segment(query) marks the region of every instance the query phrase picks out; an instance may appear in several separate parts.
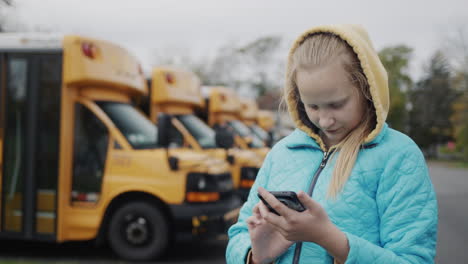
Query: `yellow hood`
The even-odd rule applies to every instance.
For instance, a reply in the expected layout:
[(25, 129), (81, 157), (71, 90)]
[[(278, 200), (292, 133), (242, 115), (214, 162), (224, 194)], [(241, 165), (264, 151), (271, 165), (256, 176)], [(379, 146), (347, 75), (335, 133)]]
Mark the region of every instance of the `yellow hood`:
[[(375, 129), (371, 132), (365, 140), (365, 143), (372, 141), (379, 133), (384, 125), (389, 109), (389, 93), (387, 73), (380, 60), (375, 50), (365, 29), (358, 25), (326, 25), (313, 28), (305, 32), (298, 37), (294, 43), (289, 53), (288, 62), (288, 68), (290, 67), (293, 53), (300, 44), (310, 35), (314, 33), (325, 32), (332, 33), (340, 37), (350, 45), (358, 56), (360, 62), (365, 75), (369, 83), (371, 96), (376, 110), (377, 122)], [(312, 129), (307, 126), (300, 120), (298, 109), (294, 108), (297, 99), (291, 94), (286, 99), (290, 115), (298, 128), (304, 131), (317, 141), (318, 144), (324, 149), (326, 149), (324, 144), (320, 137)], [(289, 85), (289, 80), (285, 85)], [(288, 90), (290, 87), (286, 87)]]
[(229, 164), (224, 160), (210, 156), (204, 153), (200, 153), (189, 149), (179, 149), (175, 148), (173, 149), (169, 149), (169, 156), (175, 157), (179, 159), (179, 166), (181, 170), (185, 170), (189, 169), (194, 172), (204, 172), (213, 174), (217, 174), (224, 173), (229, 171)]

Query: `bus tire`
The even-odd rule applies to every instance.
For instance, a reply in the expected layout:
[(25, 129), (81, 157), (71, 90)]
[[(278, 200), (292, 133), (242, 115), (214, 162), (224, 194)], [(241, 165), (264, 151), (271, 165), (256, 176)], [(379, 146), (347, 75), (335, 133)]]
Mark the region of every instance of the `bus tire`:
[(119, 208), (111, 217), (109, 228), (107, 233), (107, 237), (111, 248), (118, 256), (124, 259), (138, 261), (155, 259), (164, 254), (169, 244), (170, 239), (169, 230), (169, 225), (167, 219), (161, 210), (157, 207), (145, 202), (130, 202)]

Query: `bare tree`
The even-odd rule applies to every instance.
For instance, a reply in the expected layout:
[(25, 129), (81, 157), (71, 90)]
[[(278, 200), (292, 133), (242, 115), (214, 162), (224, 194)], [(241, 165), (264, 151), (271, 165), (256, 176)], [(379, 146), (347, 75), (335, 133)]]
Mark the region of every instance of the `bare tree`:
[(464, 91), (468, 91), (468, 27), (464, 26), (459, 26), (456, 30), (448, 33), (444, 39), (444, 50), (445, 50), (450, 62), (450, 64), (454, 72), (454, 88), (458, 90)]
[(282, 59), (279, 58), (278, 53), (282, 43), (282, 39), (277, 36), (268, 36), (259, 38), (240, 48), (237, 51), (241, 57), (242, 63), (242, 68), (247, 69), (249, 74), (244, 82), (248, 88), (254, 89), (257, 93), (257, 94), (261, 96), (272, 90), (278, 90), (283, 81), (282, 78), (284, 76), (285, 66)]
[(10, 10), (14, 5), (14, 4), (13, 0), (0, 0), (0, 32), (6, 31), (5, 30), (5, 25), (7, 21), (7, 17), (6, 12)]
[(167, 64), (181, 67), (192, 70), (200, 77), (204, 85), (224, 85), (236, 89), (239, 93), (253, 97), (264, 95), (267, 91), (278, 90), (281, 85), (284, 71), (284, 63), (279, 57), (277, 52), (281, 43), (281, 38), (276, 36), (261, 37), (245, 45), (230, 42), (219, 48), (214, 57), (200, 57), (196, 59), (188, 53), (188, 49), (176, 49), (173, 47), (160, 51), (155, 52), (153, 65)]

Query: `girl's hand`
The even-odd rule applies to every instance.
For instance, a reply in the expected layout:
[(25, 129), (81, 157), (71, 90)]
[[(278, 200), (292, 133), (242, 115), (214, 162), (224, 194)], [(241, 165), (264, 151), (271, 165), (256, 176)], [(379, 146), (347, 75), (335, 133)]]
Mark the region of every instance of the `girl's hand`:
[(327, 214), (320, 204), (311, 199), (308, 195), (301, 191), (297, 194), (299, 199), (306, 209), (304, 212), (298, 212), (289, 208), (283, 204), (267, 191), (260, 187), (258, 190), (259, 194), (281, 215), (279, 216), (269, 212), (267, 208), (260, 208), (265, 221), (277, 228), (278, 231), (287, 239), (291, 241), (307, 241), (320, 244), (320, 242), (327, 238), (330, 227), (332, 224)]
[(261, 211), (267, 210), (265, 205), (261, 202), (260, 202), (253, 207), (253, 215), (246, 220), (248, 227), (252, 244), (252, 259), (253, 263), (271, 263), (291, 246), (293, 242), (286, 240), (276, 228), (264, 220)]
[(299, 199), (306, 209), (304, 212), (298, 212), (289, 208), (276, 199), (273, 195), (260, 186), (258, 192), (274, 210), (278, 212), (280, 216), (272, 213), (264, 206), (259, 208), (264, 221), (275, 227), (276, 230), (286, 239), (290, 241), (306, 241), (313, 242), (322, 246), (332, 255), (340, 261), (344, 262), (349, 252), (349, 248), (348, 241), (345, 234), (338, 229), (330, 220), (326, 212), (320, 204), (316, 202), (305, 193), (301, 191), (297, 195)]

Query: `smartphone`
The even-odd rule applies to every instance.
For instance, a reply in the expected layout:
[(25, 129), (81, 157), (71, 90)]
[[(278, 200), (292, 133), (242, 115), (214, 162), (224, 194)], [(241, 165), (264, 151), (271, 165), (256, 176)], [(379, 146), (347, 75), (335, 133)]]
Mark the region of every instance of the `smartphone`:
[[(271, 191), (270, 193), (277, 198), (280, 202), (284, 204), (288, 207), (299, 212), (305, 211), (305, 208), (298, 198), (295, 192), (291, 191)], [(275, 214), (280, 215), (280, 214), (271, 207), (263, 198), (259, 193), (258, 196), (260, 199), (267, 207), (270, 211), (271, 212)]]

